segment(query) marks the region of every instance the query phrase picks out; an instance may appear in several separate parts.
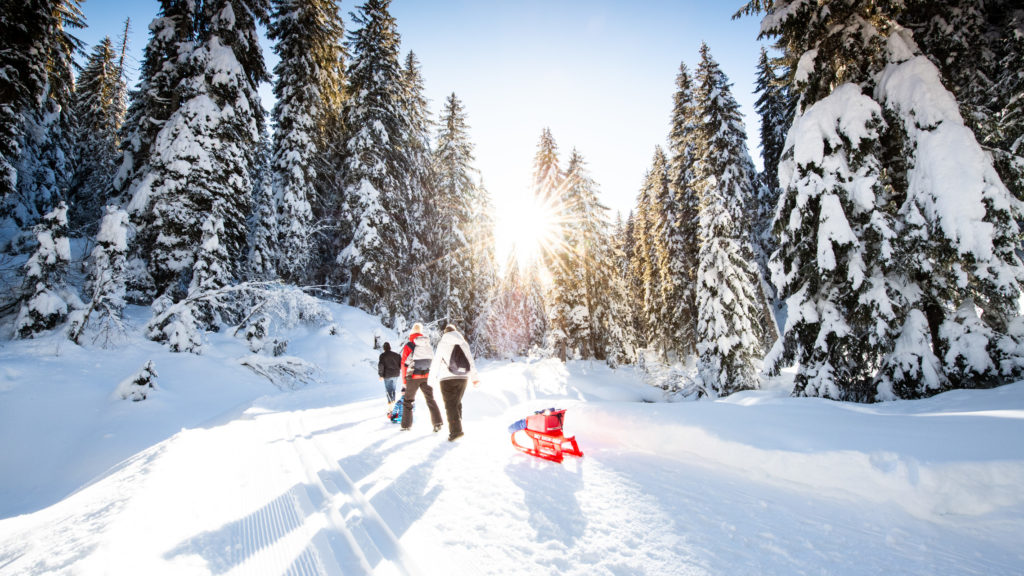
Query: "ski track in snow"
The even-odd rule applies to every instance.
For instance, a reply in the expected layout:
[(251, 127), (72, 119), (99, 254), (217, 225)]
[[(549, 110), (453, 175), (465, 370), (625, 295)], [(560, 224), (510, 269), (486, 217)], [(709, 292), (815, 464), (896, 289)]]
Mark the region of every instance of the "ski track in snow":
[(257, 400), (238, 417), (183, 431), (124, 462), (107, 475), (51, 507), (29, 515), (0, 520), (0, 574), (108, 574), (327, 575), (670, 574), (688, 576), (723, 574), (1014, 574), (1024, 565), (1024, 556), (1011, 545), (1021, 525), (1019, 508), (1000, 515), (961, 519), (953, 528), (915, 517), (899, 507), (871, 502), (852, 503), (800, 488), (768, 483), (682, 450), (663, 450), (687, 438), (631, 438), (629, 426), (613, 431), (580, 424), (589, 435), (577, 437), (585, 456), (551, 464), (513, 450), (505, 427), (531, 410), (554, 404), (567, 407), (566, 433), (573, 434), (575, 423), (614, 421), (617, 404), (594, 398), (542, 364), (530, 369), (506, 365), (484, 374), (500, 391), (484, 395), (471, 388), (465, 400), (466, 436), (453, 444), (445, 441), (446, 430), (432, 434), (422, 396), (417, 399), (413, 431), (404, 433), (385, 419), (382, 399), (352, 401), (351, 392), (325, 385)]

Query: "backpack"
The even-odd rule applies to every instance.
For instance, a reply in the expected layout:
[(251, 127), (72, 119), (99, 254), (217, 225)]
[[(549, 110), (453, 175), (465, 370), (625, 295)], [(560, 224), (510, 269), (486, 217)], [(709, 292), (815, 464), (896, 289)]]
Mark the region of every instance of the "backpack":
[(450, 373), (455, 376), (463, 376), (468, 375), (471, 369), (470, 362), (460, 344), (454, 344), (447, 366)]
[(407, 366), (413, 375), (424, 375), (428, 373), (433, 357), (433, 351), (428, 337), (424, 335), (420, 335), (406, 345), (410, 347), (410, 353), (406, 361)]

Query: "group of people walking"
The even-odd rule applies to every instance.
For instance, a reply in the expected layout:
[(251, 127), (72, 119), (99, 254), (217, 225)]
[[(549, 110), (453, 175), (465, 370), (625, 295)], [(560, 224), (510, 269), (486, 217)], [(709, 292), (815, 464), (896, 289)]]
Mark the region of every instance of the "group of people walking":
[[(401, 431), (409, 431), (413, 422), (413, 407), (417, 391), (421, 390), (429, 412), (434, 432), (440, 431), (444, 424), (433, 392), (435, 387), (439, 387), (445, 408), (449, 433), (448, 440), (453, 441), (463, 436), (462, 419), (462, 399), (470, 381), (476, 386), (480, 383), (476, 366), (467, 342), (454, 326), (450, 324), (446, 327), (435, 352), (420, 323), (415, 323), (400, 355), (392, 350), (389, 342), (383, 343), (384, 352), (380, 355), (378, 363), (378, 375), (384, 383), (388, 402), (401, 407)], [(401, 398), (396, 401), (395, 381), (399, 378), (404, 385)]]

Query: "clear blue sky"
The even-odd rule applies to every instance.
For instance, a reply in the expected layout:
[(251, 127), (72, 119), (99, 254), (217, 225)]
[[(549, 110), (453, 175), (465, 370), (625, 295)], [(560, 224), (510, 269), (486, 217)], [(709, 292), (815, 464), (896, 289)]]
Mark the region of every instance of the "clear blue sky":
[[(608, 207), (625, 212), (631, 209), (656, 145), (666, 143), (675, 79), (681, 60), (694, 72), (700, 44), (704, 40), (733, 84), (733, 92), (745, 115), (752, 158), (760, 166), (753, 86), (759, 52), (759, 18), (729, 19), (744, 0), (521, 0), (517, 1), (443, 0), (394, 0), (391, 7), (401, 35), (403, 53), (413, 49), (422, 64), (427, 94), (436, 115), (448, 94), (455, 92), (466, 107), (479, 168), (499, 210), (527, 193), (537, 144), (542, 128), (551, 127), (564, 164), (573, 147), (581, 151)], [(129, 47), (134, 57), (133, 83), (148, 35), (148, 26), (159, 6), (155, 0), (86, 0), (82, 5), (89, 27), (76, 33), (90, 48), (107, 35), (119, 37), (125, 17), (133, 19)], [(341, 3), (347, 28), (359, 0)], [(277, 59), (268, 45), (264, 51), (271, 68)], [(269, 88), (262, 90), (265, 107), (273, 105)]]

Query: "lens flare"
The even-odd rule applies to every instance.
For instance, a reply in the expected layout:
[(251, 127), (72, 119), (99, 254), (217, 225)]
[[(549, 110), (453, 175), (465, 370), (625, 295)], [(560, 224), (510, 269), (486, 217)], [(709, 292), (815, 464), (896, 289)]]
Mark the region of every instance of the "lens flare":
[(510, 203), (499, 208), (495, 216), (495, 239), (499, 262), (506, 266), (515, 261), (521, 269), (537, 264), (543, 264), (545, 258), (555, 253), (561, 244), (562, 221), (560, 208), (549, 199), (544, 199), (531, 195), (519, 202)]

